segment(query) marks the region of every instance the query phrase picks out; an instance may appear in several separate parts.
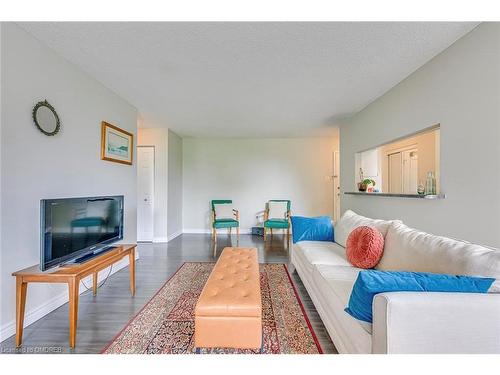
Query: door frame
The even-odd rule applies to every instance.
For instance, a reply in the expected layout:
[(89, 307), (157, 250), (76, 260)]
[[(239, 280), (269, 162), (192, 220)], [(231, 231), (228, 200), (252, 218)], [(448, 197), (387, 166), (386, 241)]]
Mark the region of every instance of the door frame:
[[(339, 220), (340, 216), (340, 152), (337, 150), (333, 152), (333, 173), (332, 177), (333, 183), (333, 221), (336, 222)], [(338, 160), (338, 168), (336, 167)], [(338, 195), (338, 201), (336, 200)]]
[[(388, 193), (394, 193), (401, 194), (403, 191), (403, 156), (402, 151), (398, 151), (396, 152), (392, 152), (387, 154), (387, 171), (388, 183), (387, 185), (388, 189)], [(393, 174), (391, 170), (391, 156), (396, 156), (394, 155), (399, 155), (399, 163), (396, 161), (394, 165), (399, 166), (400, 170), (400, 173), (395, 173), (395, 175), (399, 175), (399, 176), (401, 180), (399, 185), (399, 191), (394, 192), (391, 188), (393, 181), (392, 183)]]
[[(156, 180), (156, 149), (154, 145), (138, 145), (136, 152), (137, 162), (139, 158), (139, 148), (152, 148), (153, 152), (153, 174), (152, 197), (152, 218), (151, 222), (152, 228), (152, 236), (151, 240), (141, 240), (137, 239), (137, 242), (154, 242), (154, 221), (155, 203), (156, 199), (155, 198), (156, 188), (155, 190)], [(140, 234), (138, 229), (139, 225), (139, 221), (137, 220), (137, 234)], [(137, 193), (137, 200), (139, 198)], [(138, 214), (136, 218), (138, 219)]]
[[(409, 152), (414, 151), (418, 153), (418, 147), (417, 143), (409, 145), (388, 150), (385, 153), (384, 163), (386, 163), (387, 177), (388, 175), (387, 191), (390, 192), (390, 183), (391, 179), (390, 164), (389, 160), (391, 155), (400, 154), (401, 156), (401, 193), (405, 192), (404, 191), (404, 160), (403, 155), (405, 152)], [(418, 176), (418, 171), (416, 175)], [(417, 183), (418, 186), (418, 181)]]
[[(419, 184), (418, 180), (418, 148), (413, 149), (405, 150), (401, 152), (402, 158), (402, 183), (403, 185), (402, 190), (404, 194), (417, 194), (418, 184)], [(409, 192), (405, 191), (406, 183), (406, 178), (408, 178), (408, 182), (411, 182), (411, 153), (416, 153), (417, 164), (416, 177), (416, 182), (414, 186), (415, 189), (414, 192)], [(408, 159), (405, 159), (406, 154), (408, 157)], [(408, 172), (408, 175), (405, 173)], [(409, 164), (404, 164), (407, 163)]]

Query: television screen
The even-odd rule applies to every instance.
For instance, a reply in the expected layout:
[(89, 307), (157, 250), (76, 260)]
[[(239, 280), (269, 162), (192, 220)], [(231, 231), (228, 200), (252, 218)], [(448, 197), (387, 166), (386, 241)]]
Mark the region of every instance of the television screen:
[(99, 251), (106, 245), (119, 240), (123, 239), (123, 196), (106, 196), (101, 197), (93, 197), (41, 200), (41, 259), (40, 266), (43, 270), (74, 259)]

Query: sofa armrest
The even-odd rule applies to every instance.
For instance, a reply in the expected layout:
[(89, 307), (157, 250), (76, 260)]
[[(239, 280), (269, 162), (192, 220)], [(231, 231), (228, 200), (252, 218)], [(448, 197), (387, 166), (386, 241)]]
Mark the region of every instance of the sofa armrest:
[(452, 293), (430, 292), (391, 292), (376, 295), (373, 302), (372, 353), (500, 353), (500, 294)]

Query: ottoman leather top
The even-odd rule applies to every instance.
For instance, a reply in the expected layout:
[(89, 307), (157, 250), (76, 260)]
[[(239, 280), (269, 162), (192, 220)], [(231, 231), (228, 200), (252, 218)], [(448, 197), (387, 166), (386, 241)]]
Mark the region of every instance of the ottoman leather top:
[(257, 249), (253, 248), (233, 248), (229, 247), (224, 249), (209, 278), (201, 294), (195, 309), (195, 315), (200, 316), (224, 317), (226, 316), (249, 317), (260, 317), (262, 312), (261, 301), (260, 278)]

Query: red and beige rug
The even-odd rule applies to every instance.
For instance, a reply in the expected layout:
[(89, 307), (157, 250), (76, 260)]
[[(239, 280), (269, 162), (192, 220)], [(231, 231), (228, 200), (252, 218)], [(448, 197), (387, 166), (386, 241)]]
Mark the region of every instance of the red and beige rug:
[[(120, 353), (165, 354), (187, 354), (194, 353), (194, 309), (198, 298), (215, 263), (184, 263), (179, 269), (144, 307), (102, 351), (107, 354)], [(321, 348), (286, 268), (284, 264), (260, 264), (260, 272), (263, 312), (263, 354), (314, 354), (323, 353)], [(260, 351), (219, 349), (205, 350), (201, 353), (258, 353)]]

